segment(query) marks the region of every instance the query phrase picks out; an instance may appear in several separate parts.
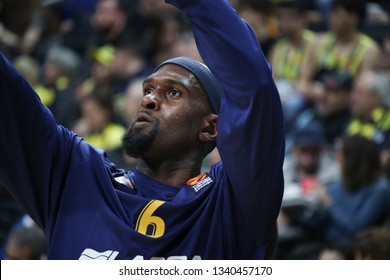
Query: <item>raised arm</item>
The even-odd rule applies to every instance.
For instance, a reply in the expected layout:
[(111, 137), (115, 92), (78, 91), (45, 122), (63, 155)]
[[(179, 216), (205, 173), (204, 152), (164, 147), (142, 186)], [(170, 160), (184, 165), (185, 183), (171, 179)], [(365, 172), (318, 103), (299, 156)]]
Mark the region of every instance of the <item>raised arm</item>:
[(284, 140), (282, 128), (282, 113), (280, 99), (272, 77), (269, 65), (265, 58), (257, 40), (249, 25), (241, 19), (226, 0), (166, 0), (185, 12), (191, 22), (196, 42), (202, 58), (223, 85), (223, 92), (221, 109), (219, 114), (217, 147), (220, 153), (225, 171), (236, 196), (251, 238), (256, 241), (261, 239), (269, 234), (269, 230), (275, 222), (279, 210), (283, 189), (282, 167), (284, 155)]
[(61, 191), (61, 182), (64, 178), (68, 153), (75, 137), (62, 127), (57, 127), (55, 120), (49, 110), (43, 106), (33, 89), (29, 86), (24, 78), (14, 69), (6, 58), (0, 52), (0, 183), (6, 187), (23, 206), (27, 212), (40, 226), (44, 227), (48, 222), (53, 212)]

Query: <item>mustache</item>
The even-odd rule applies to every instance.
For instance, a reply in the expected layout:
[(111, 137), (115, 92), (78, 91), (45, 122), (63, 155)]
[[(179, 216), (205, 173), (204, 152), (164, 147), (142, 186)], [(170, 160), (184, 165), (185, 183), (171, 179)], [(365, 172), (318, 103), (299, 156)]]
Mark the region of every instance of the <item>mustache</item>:
[(152, 116), (147, 110), (143, 109), (135, 114), (134, 118), (131, 123), (130, 126), (130, 128), (133, 127), (136, 122), (148, 122), (153, 124), (154, 125), (159, 122), (159, 120)]

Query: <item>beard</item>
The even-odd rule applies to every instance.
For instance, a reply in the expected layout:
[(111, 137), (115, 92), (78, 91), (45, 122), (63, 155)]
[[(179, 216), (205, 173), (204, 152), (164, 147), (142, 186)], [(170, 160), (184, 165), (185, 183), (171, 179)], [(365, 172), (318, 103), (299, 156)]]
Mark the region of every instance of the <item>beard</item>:
[(158, 131), (159, 121), (157, 120), (152, 124), (152, 128), (146, 132), (141, 132), (137, 131), (134, 127), (135, 121), (131, 126), (129, 130), (125, 133), (122, 139), (122, 146), (127, 155), (134, 158), (138, 158), (144, 154), (149, 148), (156, 137)]

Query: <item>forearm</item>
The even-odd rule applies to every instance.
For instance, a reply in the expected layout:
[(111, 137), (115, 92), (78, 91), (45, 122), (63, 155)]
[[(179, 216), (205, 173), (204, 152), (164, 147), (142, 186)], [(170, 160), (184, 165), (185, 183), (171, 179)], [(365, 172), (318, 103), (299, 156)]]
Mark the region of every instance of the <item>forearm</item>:
[[(13, 148), (18, 149), (17, 141), (22, 141), (26, 146), (29, 142), (41, 139), (47, 149), (53, 148), (55, 141), (51, 138), (45, 139), (45, 134), (56, 131), (56, 123), (50, 113), (41, 103), (38, 97), (32, 88), (20, 74), (15, 69), (7, 59), (0, 53), (0, 127), (1, 133), (0, 138), (1, 144), (0, 148), (6, 151)], [(14, 137), (18, 139), (11, 139)]]
[(53, 188), (57, 187), (63, 175), (70, 138), (65, 130), (59, 128), (49, 110), (42, 105), (35, 92), (5, 58), (0, 53), (0, 172), (0, 183), (4, 185), (23, 206), (28, 213), (35, 219), (38, 224), (43, 225), (48, 221), (50, 204), (55, 202), (54, 197), (59, 194)]

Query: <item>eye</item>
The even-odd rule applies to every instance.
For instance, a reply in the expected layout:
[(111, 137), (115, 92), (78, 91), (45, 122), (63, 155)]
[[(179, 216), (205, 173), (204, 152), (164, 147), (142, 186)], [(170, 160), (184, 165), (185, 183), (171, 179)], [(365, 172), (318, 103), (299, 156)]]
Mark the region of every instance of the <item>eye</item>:
[(179, 99), (177, 98), (181, 97), (181, 92), (175, 89), (171, 89), (168, 93), (168, 97), (169, 96), (174, 99)]
[(145, 96), (151, 94), (153, 92), (152, 88), (145, 88), (143, 94)]

